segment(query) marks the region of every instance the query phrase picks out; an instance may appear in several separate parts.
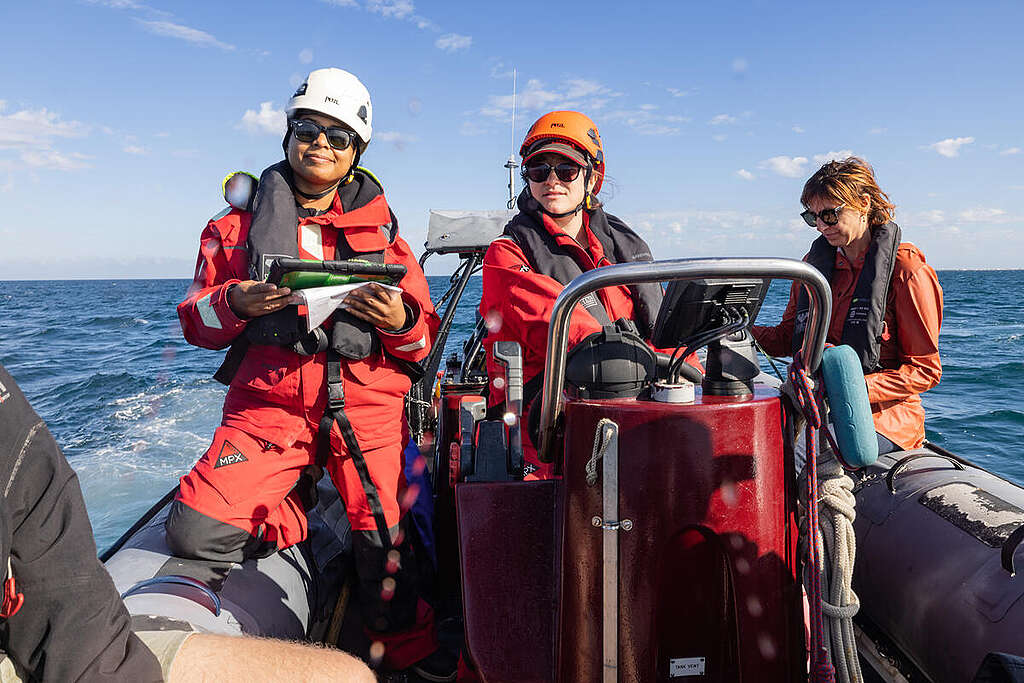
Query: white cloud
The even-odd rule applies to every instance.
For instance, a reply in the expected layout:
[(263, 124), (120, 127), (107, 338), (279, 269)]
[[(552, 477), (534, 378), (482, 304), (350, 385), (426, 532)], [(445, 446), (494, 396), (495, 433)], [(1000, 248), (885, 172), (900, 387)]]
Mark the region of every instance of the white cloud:
[(695, 92), (692, 90), (685, 90), (677, 88), (669, 88), (665, 89), (675, 98), (684, 97), (689, 96)]
[(1004, 150), (999, 153), (1003, 156), (1020, 154), (1022, 152), (1021, 148), (1017, 147), (1012, 147)]
[(118, 10), (128, 10), (145, 12), (151, 16), (172, 17), (171, 13), (162, 10), (158, 10), (134, 0), (86, 0), (86, 4), (105, 7)]
[(472, 43), (472, 36), (449, 33), (438, 38), (435, 42), (435, 46), (440, 49), (449, 53), (453, 53), (461, 50), (468, 49)]
[[(2, 114), (6, 106), (0, 106), (0, 149), (16, 149), (51, 145), (59, 138), (74, 138), (83, 136), (89, 131), (86, 125), (76, 121), (61, 121), (59, 115), (44, 108), (36, 110), (25, 109), (8, 115)], [(6, 104), (0, 101), (0, 105)]]
[(964, 222), (1002, 222), (1008, 218), (1006, 210), (995, 208), (976, 207), (962, 211), (958, 215), (958, 219)]
[(949, 138), (927, 145), (927, 148), (933, 149), (941, 155), (949, 158), (953, 158), (959, 156), (960, 148), (967, 144), (971, 144), (975, 141), (975, 137), (959, 137), (955, 138)]
[(399, 19), (403, 19), (412, 16), (415, 10), (415, 4), (410, 0), (366, 0), (366, 9), (372, 12), (380, 14), (383, 16)]
[(838, 151), (830, 151), (826, 153), (814, 155), (813, 160), (819, 164), (823, 164), (832, 161), (839, 161), (851, 157), (856, 156), (852, 150), (846, 149)]
[(314, 58), (313, 52), (310, 48), (305, 48), (299, 52), (298, 57), (300, 63), (305, 64), (310, 64)]
[[(415, 25), (418, 29), (441, 33), (441, 28), (433, 21), (416, 13), (415, 3), (411, 0), (366, 0), (361, 7), (368, 11), (392, 19), (407, 21)], [(452, 52), (469, 47), (472, 40), (470, 36), (465, 36), (449, 32), (434, 44), (441, 49)], [(321, 0), (321, 2), (338, 7), (351, 8), (361, 8), (360, 4), (354, 0)], [(454, 47), (448, 46), (454, 43)]]
[(251, 133), (281, 135), (285, 132), (286, 122), (286, 117), (283, 110), (277, 110), (273, 108), (272, 102), (268, 101), (260, 103), (259, 111), (247, 110), (243, 115), (238, 127)]
[(796, 133), (801, 134), (805, 132), (805, 129), (798, 125), (794, 125), (791, 130)]
[(711, 136), (713, 141), (718, 142), (723, 142), (728, 139), (728, 136), (724, 134), (715, 134)]
[(709, 124), (715, 126), (726, 124), (733, 124), (737, 122), (738, 118), (734, 116), (727, 114), (723, 113), (715, 116), (709, 121)]
[(665, 136), (678, 134), (682, 130), (678, 124), (690, 122), (689, 118), (676, 115), (659, 115), (653, 110), (642, 106), (635, 110), (620, 110), (612, 111), (604, 115), (603, 119), (609, 121), (618, 121), (628, 126), (639, 135), (656, 135)]
[(404, 151), (407, 145), (418, 140), (414, 135), (393, 131), (382, 131), (374, 134), (374, 140), (380, 142), (391, 142), (398, 151)]
[(126, 145), (123, 149), (124, 152), (129, 154), (136, 155), (144, 155), (148, 154), (148, 149), (143, 146), (131, 144), (132, 145)]
[(103, 6), (115, 9), (127, 9), (140, 10), (147, 8), (143, 5), (132, 0), (87, 0), (88, 4)]
[(736, 171), (736, 175), (740, 178), (744, 180), (751, 180), (755, 179), (754, 174), (742, 168)]
[(0, 157), (0, 169), (16, 171), (28, 166), (37, 169), (67, 171), (90, 167), (87, 161), (90, 157), (79, 153), (55, 149), (70, 139), (84, 137), (91, 128), (77, 121), (61, 121), (59, 115), (44, 108), (36, 110), (26, 109), (4, 115), (6, 103), (0, 100), (0, 150), (11, 150), (18, 156), (5, 158)]
[(745, 73), (748, 70), (749, 64), (747, 59), (740, 57), (738, 57), (732, 60), (732, 69), (734, 73), (741, 74)]
[(489, 62), (491, 63), (489, 74), (490, 78), (501, 79), (511, 79), (513, 76), (513, 69), (501, 61), (492, 58)]
[(617, 97), (622, 93), (614, 93), (607, 87), (596, 81), (586, 79), (574, 78), (570, 78), (565, 81), (566, 91), (564, 96), (570, 99), (574, 99), (599, 95)]
[(488, 133), (488, 129), (480, 125), (474, 120), (467, 120), (462, 123), (460, 127), (460, 134), (464, 136), (471, 137), (482, 135)]
[(873, 135), (880, 135), (886, 132), (888, 128), (882, 127), (874, 127), (868, 131), (868, 134)]
[(624, 216), (626, 222), (644, 238), (652, 248), (656, 258), (670, 258), (678, 256), (776, 256), (783, 255), (797, 257), (804, 253), (809, 242), (806, 225), (786, 209), (766, 214), (750, 211), (723, 210), (692, 208), (641, 213)]
[(920, 212), (908, 217), (910, 223), (926, 226), (935, 226), (946, 222), (946, 216), (944, 210), (932, 209)]
[(157, 35), (179, 39), (197, 45), (205, 47), (216, 47), (228, 51), (236, 50), (235, 46), (221, 41), (211, 34), (204, 31), (168, 21), (149, 21), (136, 19), (146, 30)]
[[(572, 78), (564, 81), (560, 87), (551, 89), (538, 79), (529, 79), (524, 88), (517, 93), (516, 106), (519, 112), (532, 112), (556, 109), (574, 109), (593, 112), (604, 108), (610, 100), (622, 95), (597, 82), (584, 79)], [(510, 119), (513, 106), (513, 95), (489, 95), (487, 103), (478, 111), (482, 115), (504, 121)]]
[(65, 154), (52, 149), (25, 150), (20, 155), (22, 161), (29, 166), (43, 169), (65, 171), (87, 168), (91, 165), (85, 162), (91, 157), (77, 153)]
[(779, 175), (793, 178), (802, 176), (805, 172), (803, 167), (808, 163), (808, 158), (801, 156), (794, 157), (780, 156), (776, 156), (765, 160), (759, 164), (759, 168), (771, 171)]

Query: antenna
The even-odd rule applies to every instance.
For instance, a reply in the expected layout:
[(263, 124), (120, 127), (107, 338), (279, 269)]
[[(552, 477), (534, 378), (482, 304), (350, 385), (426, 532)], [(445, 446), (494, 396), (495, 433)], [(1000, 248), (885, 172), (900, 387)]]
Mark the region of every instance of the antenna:
[(509, 181), (508, 185), (509, 197), (507, 203), (507, 208), (511, 210), (515, 204), (515, 169), (519, 166), (516, 162), (515, 155), (515, 130), (516, 108), (517, 101), (516, 96), (516, 89), (517, 71), (514, 67), (513, 72), (512, 117), (511, 140), (511, 146), (510, 155), (504, 167), (509, 170)]

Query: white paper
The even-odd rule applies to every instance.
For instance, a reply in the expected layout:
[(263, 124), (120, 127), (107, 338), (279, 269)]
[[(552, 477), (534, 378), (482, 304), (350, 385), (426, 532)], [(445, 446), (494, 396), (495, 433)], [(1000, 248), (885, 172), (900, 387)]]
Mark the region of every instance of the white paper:
[(350, 284), (308, 288), (294, 291), (295, 293), (308, 308), (306, 329), (308, 333), (320, 325), (337, 309), (344, 306), (344, 301), (350, 293), (361, 287), (371, 284), (376, 284), (390, 291), (402, 292), (401, 288), (380, 283), (361, 282)]

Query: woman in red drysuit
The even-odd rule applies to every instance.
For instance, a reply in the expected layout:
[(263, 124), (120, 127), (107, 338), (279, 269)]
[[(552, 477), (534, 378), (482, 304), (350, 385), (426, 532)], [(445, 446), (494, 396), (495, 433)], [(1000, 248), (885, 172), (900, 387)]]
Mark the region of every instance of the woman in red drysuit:
[[(604, 153), (597, 127), (587, 116), (571, 110), (546, 113), (531, 126), (520, 149), (526, 186), (518, 199), (519, 212), (489, 248), (483, 263), (483, 291), (479, 311), (490, 331), (484, 341), (489, 378), (489, 406), (504, 403), (504, 389), (493, 381), (502, 375), (492, 356), (494, 341), (517, 341), (523, 353), (524, 415), (538, 395), (547, 341), (548, 327), (554, 301), (565, 285), (581, 273), (607, 264), (653, 260), (648, 245), (621, 220), (605, 212), (597, 198), (605, 173)], [(572, 314), (568, 337), (569, 349), (602, 328), (603, 324), (623, 319), (634, 322), (641, 337), (649, 340), (663, 296), (660, 284), (609, 287), (585, 298)], [(555, 465), (541, 463), (527, 431), (523, 430), (524, 469), (527, 480), (555, 477)], [(686, 360), (696, 363), (694, 355)]]
[[(378, 181), (357, 164), (371, 137), (371, 101), (365, 86), (351, 73), (334, 68), (312, 71), (287, 104), (286, 160), (264, 171), (252, 210), (229, 209), (210, 221), (203, 233), (194, 284), (177, 310), (188, 342), (207, 348), (233, 347), (218, 377), (230, 381), (221, 424), (209, 449), (182, 480), (166, 524), (168, 545), (178, 556), (238, 562), (291, 545), (306, 538), (308, 497), (299, 477), (317, 465), (324, 467), (341, 494), (353, 531), (353, 553), (364, 622), (388, 669), (406, 669), (438, 650), (431, 609), (418, 595), (411, 546), (400, 529), (404, 447), (409, 439), (403, 416), (403, 399), (412, 382), (404, 369), (427, 354), (439, 324), (422, 270), (403, 239)], [(324, 260), (360, 259), (406, 266), (399, 293), (371, 284), (353, 292), (323, 327), (308, 335), (288, 288), (265, 282), (269, 265), (279, 256)]]

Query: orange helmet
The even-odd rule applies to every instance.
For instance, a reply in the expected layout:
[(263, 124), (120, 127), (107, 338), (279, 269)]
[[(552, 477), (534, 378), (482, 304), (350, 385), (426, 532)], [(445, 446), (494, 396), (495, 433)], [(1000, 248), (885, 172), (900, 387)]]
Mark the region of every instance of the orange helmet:
[(520, 150), (520, 155), (525, 162), (531, 153), (539, 153), (540, 149), (537, 143), (544, 140), (550, 140), (566, 142), (585, 153), (596, 176), (596, 181), (592, 193), (596, 195), (601, 187), (605, 170), (605, 163), (601, 139), (597, 127), (591, 119), (582, 113), (574, 111), (555, 111), (541, 116), (529, 129)]

